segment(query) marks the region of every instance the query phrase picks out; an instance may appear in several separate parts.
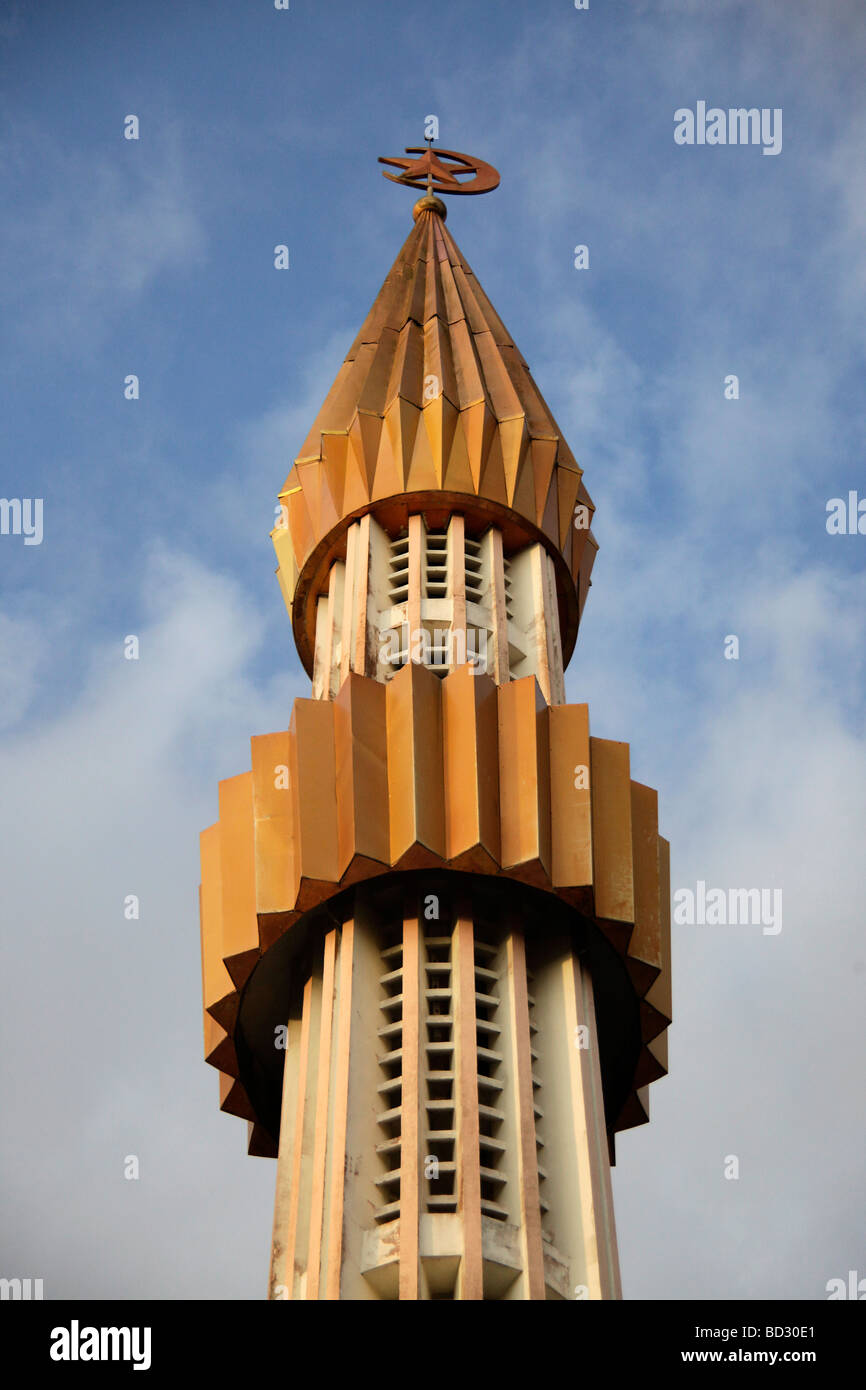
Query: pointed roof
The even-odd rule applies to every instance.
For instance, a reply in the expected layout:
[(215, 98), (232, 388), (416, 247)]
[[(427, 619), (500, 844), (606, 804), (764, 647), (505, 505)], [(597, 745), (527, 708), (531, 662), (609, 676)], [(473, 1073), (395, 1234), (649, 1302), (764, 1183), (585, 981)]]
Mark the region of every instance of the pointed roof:
[[(416, 204), (414, 224), (341, 367), (280, 494), (289, 525), (274, 532), (284, 593), (292, 608), (302, 660), (308, 655), (309, 620), (299, 610), (331, 561), (351, 520), (395, 498), (411, 502), (411, 510), (455, 509), (502, 526), (525, 543), (540, 539), (555, 559), (563, 617), (563, 656), (570, 657), (596, 547), (588, 525), (594, 510), (578, 466), (521, 353), (445, 225), (441, 200), (429, 196)], [(585, 508), (576, 522), (576, 507)]]

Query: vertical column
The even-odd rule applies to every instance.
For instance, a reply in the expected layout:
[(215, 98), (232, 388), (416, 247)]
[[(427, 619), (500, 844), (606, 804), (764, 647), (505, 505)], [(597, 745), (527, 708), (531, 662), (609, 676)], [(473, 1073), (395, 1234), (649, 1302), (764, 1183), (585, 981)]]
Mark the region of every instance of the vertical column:
[(591, 1299), (616, 1299), (621, 1297), (611, 1194), (608, 1151), (591, 980), (566, 937), (539, 944), (533, 958), (535, 1014), (538, 1025), (538, 1061), (544, 1117), (546, 1194), (550, 1209), (546, 1220), (555, 1249), (567, 1260), (570, 1296), (587, 1296)]
[(357, 595), (359, 576), (359, 568), (362, 564), (362, 558), (359, 553), (359, 523), (354, 523), (349, 529), (346, 536), (346, 558), (339, 649), (339, 666), (337, 675), (335, 695), (352, 670), (358, 601)]
[(548, 704), (552, 703), (552, 681), (548, 645), (548, 620), (546, 554), (539, 543), (529, 548), (526, 568), (523, 572), (524, 580), (524, 590), (520, 595), (522, 614), (524, 618), (526, 634), (529, 641), (535, 675)]
[(346, 574), (346, 567), (342, 561), (335, 561), (329, 572), (328, 595), (318, 598), (314, 661), (313, 684), (313, 698), (330, 699), (336, 694), (340, 683), (341, 645), (343, 622), (343, 605)]
[(468, 639), (466, 609), (466, 566), (464, 517), (458, 514), (451, 517), (447, 532), (447, 562), (448, 592), (451, 602), (451, 618), (449, 628), (449, 641), (448, 664), (449, 670), (453, 670), (456, 665), (465, 663), (468, 655)]
[(303, 1104), (299, 1106), (301, 1077), (305, 1075), (309, 1050), (309, 1010), (305, 1010), (305, 1018), (288, 1020), (287, 1030), (281, 1114), (279, 1154), (276, 1181), (271, 1262), (268, 1295), (270, 1299), (288, 1298), (291, 1291), (293, 1268), (287, 1264), (290, 1227), (292, 1223), (294, 1190), (293, 1171), (299, 1129), (303, 1127)]
[[(346, 1115), (342, 1149), (335, 1138), (333, 1160), (334, 1172), (343, 1175), (343, 1193), (340, 1225), (334, 1208), (330, 1228), (334, 1237), (339, 1231), (340, 1249), (339, 1285), (329, 1258), (329, 1297), (353, 1300), (375, 1300), (380, 1295), (363, 1274), (365, 1242), (374, 1226), (372, 1216), (383, 1199), (376, 1180), (388, 1165), (381, 1152), (382, 1131), (376, 1119), (379, 1109), (377, 1088), (381, 1079), (380, 1046), (391, 1047), (390, 1042), (379, 1043), (378, 1034), (383, 1022), (379, 984), (384, 964), (376, 917), (362, 888), (355, 893), (353, 921), (350, 926), (352, 940), (351, 1000), (344, 984), (341, 988), (341, 1009), (347, 1006), (345, 1078), (341, 1074), (338, 1055), (337, 1087), (346, 1099)], [(342, 1026), (337, 1042), (338, 1050), (343, 1047)], [(347, 958), (341, 954), (341, 967)]]
[(359, 674), (369, 675), (380, 681), (386, 681), (392, 673), (390, 663), (382, 659), (384, 654), (381, 639), (383, 628), (383, 618), (392, 609), (392, 543), (387, 533), (368, 513), (359, 522), (368, 539), (361, 545), (367, 557), (366, 590), (363, 615), (359, 613), (356, 637), (356, 669)]
[(329, 617), (327, 659), (327, 697), (332, 698), (336, 695), (339, 685), (343, 605), (346, 571), (345, 563), (337, 561), (332, 565), (329, 580)]
[(568, 1026), (585, 1027), (588, 1046), (571, 1049), (572, 1090), (575, 1097), (576, 1135), (579, 1153), (581, 1190), (587, 1193), (591, 1201), (598, 1262), (598, 1298), (621, 1299), (621, 1289), (610, 1170), (609, 1150), (605, 1122), (598, 1041), (591, 976), (573, 953), (570, 962), (563, 963)]
[(407, 896), (404, 911), (403, 934), (403, 1015), (402, 1038), (403, 1061), (401, 1103), (401, 1164), (399, 1232), (399, 1300), (417, 1300), (421, 1297), (420, 1280), (421, 1271), (419, 1242), (420, 1228), (422, 1141), (420, 1126), (422, 1109), (421, 1000), (423, 965), (421, 930), (416, 903)]
[(361, 1274), (364, 1241), (378, 1198), (376, 1179), (378, 1134), (375, 1107), (378, 1065), (374, 1040), (379, 1022), (378, 982), (382, 961), (377, 933), (362, 900), (357, 914), (325, 937), (322, 962), (306, 985), (301, 1015), (289, 1021), (284, 1079), (270, 1286), (271, 1299), (376, 1299), (376, 1291)]
[(462, 1300), (482, 1300), (483, 1293), (480, 1151), (478, 1075), (474, 930), (466, 902), (460, 902), (453, 930), (452, 943), (452, 977), (455, 1056), (455, 1095), (457, 1187), (457, 1209), (462, 1225), (463, 1251), (454, 1298)]
[(565, 703), (564, 673), (554, 564), (551, 556), (542, 549), (542, 558), (545, 600), (544, 608), (547, 649), (547, 661), (550, 683), (550, 704), (557, 705)]
[(533, 1063), (530, 1027), (525, 943), (521, 929), (512, 921), (504, 943), (504, 977), (502, 985), (506, 1006), (501, 1012), (504, 1028), (499, 1044), (510, 1072), (511, 1083), (505, 1134), (508, 1201), (520, 1229), (523, 1272), (505, 1297), (529, 1300), (545, 1300), (545, 1289), (533, 1079)]
[(321, 1030), (322, 994), (322, 977), (314, 974), (307, 982), (304, 990), (298, 1052), (295, 1121), (281, 1130), (276, 1185), (275, 1220), (285, 1224), (279, 1231), (275, 1226), (273, 1246), (275, 1252), (274, 1273), (284, 1272), (282, 1280), (275, 1279), (272, 1295), (276, 1300), (305, 1298), (307, 1254), (310, 1230), (310, 1195), (313, 1177), (313, 1149), (316, 1123), (315, 1080), (318, 1071)]
[(343, 1252), (343, 1228), (345, 1187), (348, 1177), (346, 1170), (350, 1059), (353, 1043), (351, 1026), (353, 1007), (353, 984), (355, 941), (354, 921), (350, 919), (343, 924), (339, 937), (333, 1037), (334, 1072), (330, 1107), (332, 1132), (329, 1147), (326, 1193), (324, 1297), (329, 1300), (339, 1300), (340, 1294)]
[(516, 662), (512, 674), (518, 676), (534, 674), (548, 704), (564, 703), (564, 680), (555, 575), (551, 558), (539, 542), (525, 548), (512, 558), (510, 569), (512, 585), (512, 602), (518, 642), (524, 653)]
[(351, 528), (357, 531), (355, 570), (355, 583), (352, 614), (352, 630), (349, 640), (351, 669), (361, 675), (374, 674), (368, 667), (368, 600), (370, 592), (372, 559), (371, 536), (371, 519), (368, 512)]
[(497, 684), (504, 684), (510, 677), (508, 646), (507, 617), (502, 534), (497, 528), (491, 527), (484, 536), (482, 544), (485, 566), (489, 587), (488, 596), (492, 653), (488, 653), (488, 672)]
[(426, 545), (426, 533), (422, 515), (416, 514), (408, 518), (408, 591), (406, 607), (408, 632), (407, 640), (409, 659), (417, 643), (420, 643), (419, 635), (422, 625), (422, 597), (424, 592), (426, 563), (425, 551)]
[(329, 597), (322, 594), (317, 600), (315, 637), (313, 663), (312, 697), (316, 699), (328, 699), (328, 662), (331, 643), (329, 632), (330, 612)]
[(336, 929), (326, 935), (323, 970), (318, 1073), (316, 1093), (315, 1130), (310, 1201), (310, 1231), (305, 1298), (315, 1300), (320, 1297), (320, 1279), (324, 1217), (326, 1168), (328, 1158), (331, 1102), (331, 1068), (333, 1016), (337, 938)]

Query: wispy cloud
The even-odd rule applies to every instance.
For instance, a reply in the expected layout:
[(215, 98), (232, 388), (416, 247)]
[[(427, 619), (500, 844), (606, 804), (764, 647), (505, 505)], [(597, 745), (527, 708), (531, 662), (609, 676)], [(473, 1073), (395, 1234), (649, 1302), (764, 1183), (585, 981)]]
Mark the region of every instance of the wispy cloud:
[(0, 300), (8, 320), (29, 347), (60, 349), (74, 355), (97, 346), (116, 322), (164, 274), (204, 260), (208, 238), (196, 209), (188, 160), (178, 131), (161, 133), (158, 153), (138, 142), (124, 140), (119, 120), (114, 150), (97, 155), (69, 149), (38, 125), (24, 123), (7, 145), (1, 162), (7, 200), (15, 207), (15, 217), (5, 219), (0, 248), (3, 269), (0, 273)]

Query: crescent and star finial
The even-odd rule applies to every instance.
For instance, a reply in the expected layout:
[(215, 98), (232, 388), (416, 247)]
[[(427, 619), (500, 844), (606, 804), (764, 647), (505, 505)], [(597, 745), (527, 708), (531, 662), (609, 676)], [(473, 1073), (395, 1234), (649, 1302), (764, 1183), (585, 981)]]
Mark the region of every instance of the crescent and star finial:
[(485, 193), (494, 190), (500, 183), (500, 174), (490, 163), (456, 151), (441, 149), (434, 150), (429, 143), (426, 147), (407, 147), (405, 153), (416, 158), (378, 157), (381, 163), (400, 168), (402, 172), (396, 175), (383, 171), (383, 176), (392, 181), (417, 189), (424, 190), (429, 198), (437, 194), (465, 195)]

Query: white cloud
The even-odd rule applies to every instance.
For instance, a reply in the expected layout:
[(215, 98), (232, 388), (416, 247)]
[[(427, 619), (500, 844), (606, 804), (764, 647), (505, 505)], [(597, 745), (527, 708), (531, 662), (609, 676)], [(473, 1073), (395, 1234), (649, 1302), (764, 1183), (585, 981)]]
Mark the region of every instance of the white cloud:
[(36, 693), (38, 676), (46, 661), (48, 653), (48, 638), (43, 624), (32, 618), (14, 619), (0, 612), (0, 730), (17, 723), (27, 711)]
[[(289, 390), (279, 387), (280, 403), (239, 425), (234, 433), (230, 462), (211, 486), (208, 505), (232, 524), (233, 534), (242, 541), (262, 540), (275, 525), (279, 493), (335, 379), (356, 333), (347, 327), (330, 333), (326, 342), (313, 348), (303, 361), (301, 379)], [(249, 498), (254, 499), (255, 511), (249, 509)]]
[[(217, 780), (249, 768), (249, 737), (287, 726), (291, 690), (284, 678), (260, 689), (247, 676), (263, 627), (236, 584), (179, 554), (159, 549), (143, 574), (139, 661), (124, 660), (121, 641), (91, 651), (90, 673), (80, 696), (64, 712), (0, 746), (5, 977), (12, 983), (3, 1012), (8, 1066), (4, 1071), (5, 1265), (46, 1279), (46, 1296), (134, 1297), (147, 1288), (157, 1297), (251, 1295), (243, 1270), (266, 1260), (274, 1168), (245, 1157), (245, 1126), (218, 1113), (217, 1074), (202, 1062), (197, 904), (198, 833), (217, 817)], [(142, 1175), (138, 1184), (123, 1181), (123, 1158), (129, 1153), (140, 1155)], [(132, 892), (140, 898), (141, 920), (125, 921), (122, 902)], [(225, 1211), (225, 1193), (236, 1193)]]

